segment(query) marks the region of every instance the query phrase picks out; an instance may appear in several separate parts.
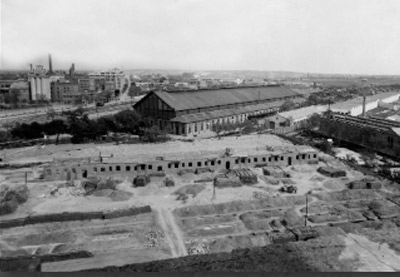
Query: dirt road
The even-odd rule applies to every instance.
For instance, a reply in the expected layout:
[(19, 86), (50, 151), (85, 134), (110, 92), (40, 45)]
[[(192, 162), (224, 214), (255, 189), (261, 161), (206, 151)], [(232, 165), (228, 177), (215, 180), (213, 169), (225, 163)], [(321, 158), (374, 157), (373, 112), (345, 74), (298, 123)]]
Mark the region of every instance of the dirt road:
[(160, 224), (164, 231), (167, 242), (170, 246), (173, 257), (177, 257), (186, 256), (187, 254), (186, 248), (184, 242), (183, 235), (180, 230), (175, 221), (174, 217), (170, 211), (162, 208), (158, 208), (157, 211), (158, 211), (159, 219)]
[(367, 238), (363, 236), (352, 234), (348, 234), (344, 239), (346, 247), (339, 259), (353, 259), (358, 260), (359, 265), (357, 270), (362, 272), (367, 271), (372, 271), (376, 272), (387, 271), (391, 272), (400, 270), (400, 256), (397, 255), (394, 250), (390, 249), (386, 243), (382, 244), (376, 243), (371, 241)]

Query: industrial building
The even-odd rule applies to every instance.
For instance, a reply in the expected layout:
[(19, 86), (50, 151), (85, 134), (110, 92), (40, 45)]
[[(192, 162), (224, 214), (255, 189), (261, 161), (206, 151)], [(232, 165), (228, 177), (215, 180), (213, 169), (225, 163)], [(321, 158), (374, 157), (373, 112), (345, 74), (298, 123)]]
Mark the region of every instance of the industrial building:
[(295, 92), (285, 87), (277, 86), (268, 86), (270, 87), (244, 88), (209, 90), (202, 90), (190, 92), (180, 92), (170, 93), (162, 91), (151, 92), (134, 105), (134, 109), (141, 114), (148, 117), (161, 128), (170, 128), (174, 134), (180, 135), (197, 134), (211, 129), (214, 124), (231, 123), (243, 122), (252, 116), (267, 116), (279, 111), (280, 107), (287, 99), (295, 99), (301, 96)]
[[(333, 104), (330, 109), (334, 112), (351, 115), (352, 116), (358, 116), (362, 114), (378, 107), (380, 103), (391, 103), (399, 100), (400, 95), (400, 91), (398, 91), (383, 93), (365, 97), (365, 100), (361, 97), (359, 97), (343, 102)], [(363, 106), (365, 107), (363, 111)], [(364, 105), (364, 101), (365, 101), (365, 105)]]
[(306, 107), (289, 111), (283, 112), (270, 117), (267, 119), (269, 127), (273, 129), (281, 127), (290, 127), (294, 126), (300, 128), (306, 125), (309, 118), (314, 114), (321, 114), (329, 109), (327, 105), (314, 105), (312, 106)]
[(31, 99), (32, 101), (41, 100), (50, 100), (51, 98), (51, 91), (50, 78), (46, 76), (35, 76), (30, 78), (29, 82), (30, 82), (31, 95)]
[(350, 143), (362, 146), (384, 154), (398, 158), (400, 154), (400, 123), (398, 122), (384, 119), (372, 118), (356, 117), (349, 115), (345, 115), (337, 113), (331, 113), (328, 118), (324, 118), (321, 124), (320, 129), (321, 132), (330, 137)]
[(117, 68), (113, 68), (115, 69), (108, 70), (104, 70), (96, 72), (89, 73), (88, 75), (89, 79), (105, 79), (106, 83), (110, 86), (111, 90), (118, 90), (122, 88), (123, 80), (125, 75), (123, 71)]

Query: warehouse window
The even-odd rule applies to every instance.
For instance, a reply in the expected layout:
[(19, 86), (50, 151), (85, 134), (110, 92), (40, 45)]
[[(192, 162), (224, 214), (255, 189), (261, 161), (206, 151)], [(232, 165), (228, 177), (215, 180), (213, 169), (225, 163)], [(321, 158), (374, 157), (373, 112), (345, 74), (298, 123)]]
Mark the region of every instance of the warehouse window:
[(122, 168), (118, 165), (117, 167), (116, 165), (116, 171), (120, 171), (121, 169)]
[(175, 168), (179, 168), (179, 164), (177, 163), (175, 163)]
[(284, 157), (282, 155), (281, 158), (282, 162), (284, 159)]
[(126, 171), (130, 171), (131, 169), (131, 167), (130, 166), (126, 166)]
[(219, 166), (221, 164), (221, 160), (218, 160), (217, 164), (218, 162)]
[(197, 162), (197, 166), (200, 167), (201, 167), (201, 162), (199, 162), (201, 161)]
[(258, 159), (256, 158), (254, 158), (254, 162), (258, 162)]
[(109, 171), (112, 171), (112, 166), (110, 166), (109, 169)]
[(266, 162), (266, 158), (264, 156), (262, 159), (263, 162)]
[(192, 167), (192, 162), (189, 162), (188, 166), (191, 167)]
[(211, 161), (211, 166), (214, 166), (215, 165), (215, 161), (213, 161), (215, 160)]
[(152, 170), (152, 165), (148, 165), (148, 169), (151, 170)]
[(101, 172), (104, 172), (105, 170), (105, 168), (103, 166), (101, 169)]

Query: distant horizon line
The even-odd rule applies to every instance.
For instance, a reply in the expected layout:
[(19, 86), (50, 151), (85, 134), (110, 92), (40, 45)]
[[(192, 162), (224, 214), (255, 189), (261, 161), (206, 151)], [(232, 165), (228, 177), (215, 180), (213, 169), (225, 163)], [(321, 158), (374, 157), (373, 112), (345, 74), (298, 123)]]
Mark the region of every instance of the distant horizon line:
[[(76, 70), (76, 72), (82, 72), (91, 71), (93, 72), (102, 70), (106, 70), (116, 68), (123, 70), (124, 72), (129, 71), (176, 71), (186, 73), (219, 72), (251, 72), (274, 73), (298, 74), (307, 75), (326, 75), (347, 76), (400, 76), (400, 74), (381, 74), (359, 73), (329, 73), (307, 72), (300, 71), (280, 70), (270, 70), (248, 69), (232, 69), (228, 70), (224, 69), (214, 69), (208, 70), (204, 69), (198, 70), (174, 69), (146, 68), (141, 68), (123, 69), (120, 67), (115, 66), (107, 69), (88, 69)], [(12, 68), (14, 69), (8, 68), (10, 69), (0, 69), (0, 72), (20, 72), (18, 71), (28, 72), (31, 70), (27, 69), (18, 69)], [(68, 71), (68, 69), (53, 69), (53, 73), (55, 71)]]

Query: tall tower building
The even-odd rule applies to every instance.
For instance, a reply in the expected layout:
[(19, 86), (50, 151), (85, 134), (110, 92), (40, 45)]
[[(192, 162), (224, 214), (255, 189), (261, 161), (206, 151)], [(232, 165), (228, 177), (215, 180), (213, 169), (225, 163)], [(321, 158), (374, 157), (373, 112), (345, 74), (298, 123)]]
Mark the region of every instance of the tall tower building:
[(52, 62), (51, 58), (51, 54), (49, 54), (49, 73), (52, 74), (53, 73)]

